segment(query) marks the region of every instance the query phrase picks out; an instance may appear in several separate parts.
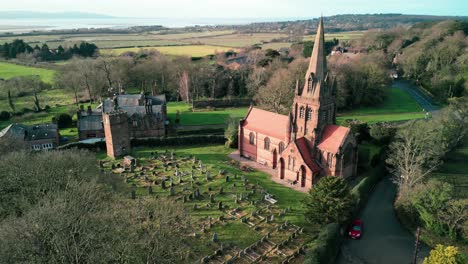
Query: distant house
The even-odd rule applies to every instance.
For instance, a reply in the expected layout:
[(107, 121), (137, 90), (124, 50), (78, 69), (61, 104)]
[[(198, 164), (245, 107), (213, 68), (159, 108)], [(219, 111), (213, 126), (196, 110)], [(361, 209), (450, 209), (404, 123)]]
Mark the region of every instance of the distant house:
[(82, 107), (78, 113), (78, 122), (77, 122), (79, 141), (83, 140), (95, 138), (105, 138), (104, 131), (102, 120), (102, 110), (92, 110), (90, 105), (85, 112)]
[(0, 138), (4, 138), (7, 137), (19, 140), (25, 142), (29, 148), (36, 151), (43, 150), (48, 150), (56, 148), (59, 144), (60, 140), (60, 135), (56, 124), (43, 124), (30, 126), (21, 124), (11, 124), (0, 132)]

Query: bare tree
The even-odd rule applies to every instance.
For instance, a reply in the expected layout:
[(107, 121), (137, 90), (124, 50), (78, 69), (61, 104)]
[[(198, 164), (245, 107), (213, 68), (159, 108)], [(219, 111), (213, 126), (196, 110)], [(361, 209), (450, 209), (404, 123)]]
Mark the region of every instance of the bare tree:
[(421, 121), (414, 121), (402, 128), (397, 132), (395, 141), (389, 147), (389, 153), (387, 161), (398, 185), (403, 195), (428, 176), (432, 172), (442, 164), (441, 157), (447, 152), (447, 142), (445, 141), (440, 129), (432, 122), (423, 120)]

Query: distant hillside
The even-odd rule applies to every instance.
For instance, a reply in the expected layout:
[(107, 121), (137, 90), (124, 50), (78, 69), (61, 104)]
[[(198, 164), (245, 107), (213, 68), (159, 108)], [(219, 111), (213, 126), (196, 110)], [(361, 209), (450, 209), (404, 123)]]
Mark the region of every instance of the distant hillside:
[[(418, 15), (388, 14), (346, 14), (342, 15), (339, 15), (324, 17), (324, 22), (327, 32), (353, 31), (357, 31), (373, 29), (386, 29), (401, 25), (404, 26), (409, 26), (417, 23), (424, 22), (450, 20), (468, 20), (468, 16), (459, 17), (453, 16), (440, 16)], [(318, 22), (318, 18), (314, 18), (316, 19), (293, 21), (276, 22), (254, 23), (246, 25), (233, 26), (233, 28), (239, 30), (247, 32), (268, 32), (277, 31), (288, 32), (297, 29), (303, 29), (308, 34), (315, 32)]]
[(111, 16), (91, 13), (73, 12), (42, 12), (20, 11), (0, 11), (0, 18), (3, 19), (97, 19), (114, 18)]

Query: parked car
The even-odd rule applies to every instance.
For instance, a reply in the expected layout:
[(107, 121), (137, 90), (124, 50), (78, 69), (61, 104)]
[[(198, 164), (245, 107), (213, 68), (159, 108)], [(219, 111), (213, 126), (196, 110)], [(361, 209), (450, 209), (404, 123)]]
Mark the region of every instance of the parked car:
[(352, 223), (350, 228), (349, 229), (348, 234), (350, 238), (355, 239), (359, 239), (362, 237), (363, 231), (363, 222), (359, 219), (355, 219)]

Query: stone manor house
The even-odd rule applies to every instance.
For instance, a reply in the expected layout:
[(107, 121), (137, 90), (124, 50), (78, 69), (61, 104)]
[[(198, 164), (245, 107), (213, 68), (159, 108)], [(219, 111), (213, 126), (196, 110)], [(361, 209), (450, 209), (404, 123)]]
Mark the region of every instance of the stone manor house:
[(308, 70), (305, 79), (305, 84), (302, 88), (296, 85), (293, 104), (289, 116), (266, 111), (253, 107), (248, 112), (245, 118), (239, 122), (239, 151), (241, 156), (255, 161), (276, 170), (279, 178), (307, 191), (323, 176), (337, 176), (345, 178), (355, 176), (357, 167), (357, 143), (349, 128), (335, 125), (336, 113), (336, 105), (335, 101), (336, 89), (335, 80), (328, 74), (324, 46), (324, 31), (322, 18), (320, 19)]
[(113, 158), (127, 154), (130, 150), (130, 140), (133, 138), (145, 138), (158, 137), (166, 135), (166, 126), (167, 114), (166, 99), (165, 95), (149, 96), (141, 94), (135, 95), (117, 95), (112, 99), (107, 99), (94, 111), (89, 106), (87, 110), (81, 109), (78, 113), (78, 131), (80, 140), (85, 140), (101, 138), (105, 138), (108, 156)]

